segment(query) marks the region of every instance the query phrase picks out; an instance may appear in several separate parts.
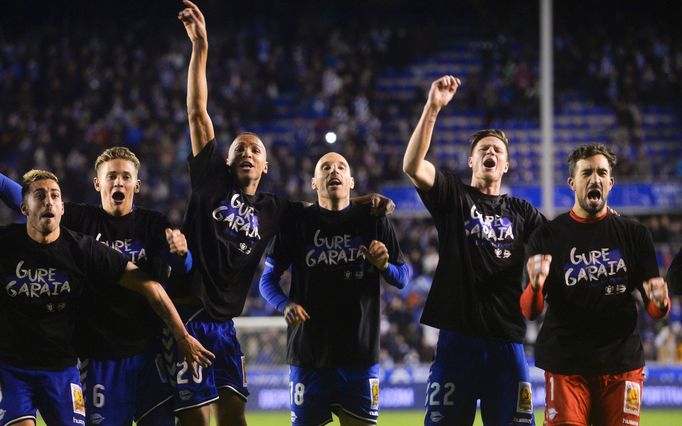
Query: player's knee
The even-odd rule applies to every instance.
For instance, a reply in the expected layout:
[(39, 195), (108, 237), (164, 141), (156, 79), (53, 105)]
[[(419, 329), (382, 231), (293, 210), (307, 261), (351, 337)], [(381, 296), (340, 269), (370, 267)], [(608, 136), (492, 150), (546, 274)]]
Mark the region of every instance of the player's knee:
[(180, 426), (210, 426), (210, 405), (205, 405), (205, 406), (189, 409), (181, 411), (176, 414), (178, 418)]
[(220, 398), (218, 400), (216, 407), (217, 420), (218, 426), (246, 426), (245, 409), (246, 404), (244, 400), (233, 392), (226, 390), (221, 390), (219, 393)]

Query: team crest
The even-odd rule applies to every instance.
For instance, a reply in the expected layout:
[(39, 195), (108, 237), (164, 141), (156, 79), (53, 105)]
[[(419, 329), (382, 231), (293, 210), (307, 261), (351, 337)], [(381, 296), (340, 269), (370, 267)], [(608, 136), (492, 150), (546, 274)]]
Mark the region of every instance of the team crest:
[(85, 405), (84, 398), (81, 386), (77, 384), (71, 383), (71, 388), (73, 411), (76, 414), (85, 415)]
[(378, 410), (379, 406), (379, 378), (370, 378), (369, 381), (371, 396), (371, 410)]
[(518, 388), (517, 405), (517, 412), (531, 414), (533, 411), (532, 397), (531, 384), (528, 382), (519, 382)]
[(638, 416), (640, 415), (641, 395), (641, 391), (640, 384), (635, 382), (627, 381), (625, 383), (624, 406), (624, 413), (633, 415)]

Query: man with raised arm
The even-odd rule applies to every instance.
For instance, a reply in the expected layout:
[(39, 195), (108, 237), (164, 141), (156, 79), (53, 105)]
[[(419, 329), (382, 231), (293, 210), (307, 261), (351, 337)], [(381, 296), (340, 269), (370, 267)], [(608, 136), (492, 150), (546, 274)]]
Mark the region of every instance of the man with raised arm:
[[(344, 157), (336, 153), (328, 153), (321, 157), (316, 165), (312, 185), (318, 196), (318, 203), (305, 208), (288, 222), (286, 228), (278, 234), (268, 254), (265, 270), (260, 282), (261, 293), (272, 306), (284, 313), (288, 326), (287, 360), (290, 364), (291, 414), (292, 425), (321, 425), (332, 421), (332, 411), (339, 417), (342, 425), (368, 425), (377, 423), (379, 411), (379, 364), (380, 277), (400, 289), (407, 285), (408, 271), (391, 223), (387, 218), (370, 215), (368, 206), (351, 203), (350, 192), (354, 185), (350, 168)], [(290, 265), (292, 280), (289, 295), (285, 295), (279, 284), (280, 276)]]
[(544, 321), (535, 344), (536, 365), (545, 370), (546, 392), (545, 425), (583, 425), (618, 426), (639, 424), (643, 380), (644, 354), (637, 324), (638, 315), (634, 289), (640, 292), (650, 317), (661, 318), (667, 314), (670, 304), (666, 283), (659, 275), (653, 242), (649, 231), (642, 225), (614, 214), (607, 206), (608, 195), (614, 184), (613, 169), (616, 163), (616, 156), (602, 144), (578, 146), (569, 156), (569, 185), (574, 193), (574, 206), (569, 212), (561, 215), (534, 232), (530, 241), (527, 266), (530, 282), (520, 299), (524, 316), (533, 321), (547, 307)]
[[(215, 406), (218, 425), (245, 426), (244, 408), (248, 394), (245, 373), (245, 360), (238, 341), (232, 319), (241, 314), (256, 269), (267, 244), (287, 219), (289, 212), (300, 208), (301, 203), (293, 203), (272, 194), (257, 191), (262, 175), (269, 171), (265, 147), (259, 137), (252, 133), (241, 133), (230, 145), (227, 160), (221, 156), (207, 107), (208, 94), (206, 68), (208, 45), (205, 18), (197, 6), (189, 0), (182, 0), (186, 7), (178, 15), (193, 46), (188, 72), (187, 107), (192, 149), (189, 164), (192, 191), (183, 227), (195, 260), (190, 274), (171, 274), (171, 291), (190, 332), (218, 354), (215, 364), (198, 376), (189, 377), (186, 364), (178, 363), (175, 378), (176, 383), (175, 412), (183, 425), (209, 425), (211, 406)], [(377, 196), (363, 196), (362, 202), (379, 205)]]
[(171, 331), (183, 354), (183, 358), (194, 365), (210, 365), (213, 354), (187, 333), (175, 308), (161, 285), (151, 279), (121, 253), (106, 246), (89, 237), (59, 226), (64, 210), (58, 179), (50, 172), (34, 170), (23, 176), (21, 212), (28, 218), (26, 224), (17, 224), (0, 227), (0, 281), (4, 290), (0, 294), (0, 408), (4, 422), (22, 426), (34, 425), (38, 409), (48, 424), (71, 425), (85, 425), (85, 404), (76, 363), (75, 331), (85, 293), (91, 289), (117, 284), (141, 294)]
[(534, 423), (529, 376), (522, 342), (525, 335), (525, 323), (518, 304), (522, 289), (524, 246), (533, 230), (546, 221), (541, 213), (524, 200), (500, 194), (501, 179), (508, 170), (509, 142), (503, 131), (494, 129), (477, 131), (471, 139), (469, 165), (472, 170), (470, 185), (466, 185), (454, 173), (437, 170), (433, 164), (425, 159), (439, 112), (453, 99), (461, 81), (453, 76), (445, 76), (432, 83), (426, 104), (404, 155), (403, 169), (413, 183), (433, 218), (438, 232), (439, 248), (439, 261), (421, 319), (422, 323), (441, 329), (435, 357), (431, 368), (427, 391), (425, 425), (447, 424), (472, 425), (476, 411), (476, 401), (480, 399), (481, 414), (485, 425), (528, 425)]
[[(111, 285), (94, 288), (85, 293), (77, 326), (77, 352), (80, 359), (81, 375), (87, 411), (87, 425), (107, 424), (117, 426), (130, 426), (133, 421), (141, 425), (173, 426), (175, 422), (171, 401), (173, 391), (165, 374), (165, 366), (160, 357), (161, 325), (143, 297), (118, 286)], [(178, 229), (174, 230), (165, 215), (134, 205), (134, 196), (140, 190), (141, 182), (138, 178), (140, 163), (136, 155), (126, 147), (113, 147), (104, 151), (95, 161), (93, 185), (100, 195), (101, 206), (65, 202), (65, 212), (61, 222), (64, 227), (93, 237), (98, 241), (125, 254), (129, 260), (157, 281), (165, 283), (168, 276), (168, 267), (186, 271), (191, 268), (191, 256), (184, 236)], [(16, 210), (21, 204), (21, 186), (0, 174), (0, 197)], [(168, 345), (170, 336), (166, 334), (164, 338)]]

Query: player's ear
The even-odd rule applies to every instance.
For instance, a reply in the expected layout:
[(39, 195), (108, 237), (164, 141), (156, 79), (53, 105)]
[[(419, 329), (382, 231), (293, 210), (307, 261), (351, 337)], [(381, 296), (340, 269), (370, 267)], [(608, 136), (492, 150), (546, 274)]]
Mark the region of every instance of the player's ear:
[(315, 182), (315, 178), (313, 178), (315, 177), (311, 178), (311, 186), (313, 190), (317, 191), (317, 188)]
[(470, 157), (468, 157), (468, 167), (471, 168), (473, 167), (473, 159), (470, 155)]
[(141, 188), (141, 180), (137, 179), (135, 185), (134, 189), (134, 193), (139, 193)]
[(21, 213), (25, 216), (28, 216), (28, 210), (26, 205), (23, 200), (20, 205), (20, 209)]
[(573, 177), (568, 177), (567, 182), (567, 183), (571, 188), (574, 193), (575, 191), (575, 179), (574, 181)]
[(267, 174), (268, 172), (268, 167), (269, 163), (266, 161), (264, 164), (263, 174)]
[(101, 188), (101, 185), (99, 180), (97, 176), (96, 175), (93, 179), (93, 185), (96, 191), (99, 192), (100, 192)]
[(503, 173), (507, 173), (509, 169), (509, 162), (506, 162), (505, 165), (503, 172)]
[(354, 189), (354, 178), (352, 177), (350, 177), (350, 189)]

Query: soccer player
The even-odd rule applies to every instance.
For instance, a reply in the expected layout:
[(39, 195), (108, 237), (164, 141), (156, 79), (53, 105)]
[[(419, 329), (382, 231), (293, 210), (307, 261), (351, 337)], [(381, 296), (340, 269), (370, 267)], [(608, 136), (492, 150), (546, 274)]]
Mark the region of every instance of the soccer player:
[[(379, 356), (380, 277), (398, 288), (405, 288), (408, 277), (408, 267), (404, 262), (394, 230), (386, 217), (375, 217), (370, 215), (368, 206), (351, 203), (350, 192), (354, 185), (349, 165), (342, 155), (329, 153), (319, 158), (311, 184), (318, 197), (317, 204), (303, 208), (276, 237), (267, 257), (265, 270), (260, 282), (260, 292), (272, 306), (284, 313), (288, 326), (287, 360), (290, 364), (291, 416), (293, 425), (322, 425), (332, 421), (332, 410), (340, 418), (341, 424), (367, 425), (377, 423), (379, 407)], [(288, 298), (279, 285), (280, 276), (291, 265), (292, 281)]]
[[(165, 364), (160, 359), (161, 325), (142, 296), (118, 286), (112, 285), (89, 289), (84, 296), (85, 300), (80, 309), (80, 320), (77, 325), (77, 352), (81, 362), (81, 375), (87, 410), (87, 425), (131, 425), (134, 419), (139, 425), (173, 426), (175, 421), (170, 401), (174, 392), (165, 375)], [(165, 215), (133, 205), (134, 196), (140, 189), (141, 183), (138, 177), (140, 162), (134, 153), (123, 147), (113, 147), (104, 151), (95, 161), (94, 187), (100, 193), (101, 207), (67, 202), (61, 224), (68, 229), (86, 234), (126, 255), (128, 259), (158, 282), (166, 282), (169, 264), (174, 269), (190, 270), (191, 258), (184, 235), (178, 230), (174, 230)], [(4, 189), (2, 195), (12, 208), (19, 208), (21, 201), (21, 186), (0, 174), (0, 188)], [(167, 345), (171, 336), (164, 336)]]
[(680, 250), (673, 260), (669, 268), (667, 275), (667, 281), (673, 294), (682, 295), (682, 248)]
[(522, 289), (524, 246), (533, 230), (545, 221), (541, 213), (524, 200), (500, 194), (501, 181), (508, 168), (508, 139), (502, 131), (493, 129), (477, 131), (471, 139), (469, 165), (472, 170), (471, 183), (466, 186), (454, 173), (438, 171), (432, 163), (425, 160), (438, 114), (453, 98), (461, 81), (453, 76), (444, 76), (432, 83), (424, 110), (406, 149), (402, 168), (416, 187), (421, 198), (434, 219), (439, 241), (439, 261), (421, 319), (422, 323), (441, 329), (427, 388), (425, 425), (447, 424), (472, 425), (476, 411), (476, 402), (479, 398), (482, 418), (485, 425), (528, 425), (534, 422), (528, 369), (522, 344), (525, 334), (525, 323), (518, 304)]
[[(192, 149), (189, 164), (192, 191), (183, 227), (194, 258), (192, 271), (188, 274), (172, 273), (170, 283), (171, 293), (191, 333), (217, 354), (216, 362), (197, 376), (189, 377), (186, 364), (178, 363), (176, 371), (175, 412), (183, 425), (209, 425), (211, 406), (215, 407), (219, 426), (228, 425), (237, 426), (246, 424), (244, 412), (247, 395), (245, 360), (237, 339), (232, 319), (241, 314), (252, 280), (261, 257), (270, 239), (277, 233), (291, 211), (301, 205), (271, 194), (257, 191), (261, 178), (268, 170), (265, 146), (255, 133), (243, 133), (237, 136), (230, 146), (227, 159), (223, 158), (215, 140), (215, 133), (207, 108), (208, 91), (206, 73), (208, 46), (205, 18), (197, 6), (188, 0), (182, 0), (186, 7), (178, 14), (193, 46), (188, 72), (187, 106)], [(373, 195), (362, 197), (364, 202), (378, 206), (377, 212), (391, 211), (391, 201)]]
[(74, 342), (75, 329), (83, 296), (88, 288), (118, 284), (143, 296), (172, 332), (186, 360), (208, 366), (213, 355), (187, 332), (169, 298), (159, 283), (152, 280), (122, 254), (101, 244), (91, 237), (76, 233), (60, 226), (64, 208), (57, 178), (50, 172), (33, 170), (24, 175), (21, 210), (27, 219), (26, 224), (17, 224), (0, 227), (0, 283), (4, 290), (0, 294), (0, 410), (5, 424), (27, 426), (35, 424), (36, 410), (40, 410), (47, 424), (72, 425), (85, 425), (85, 405), (81, 389)]
[(648, 313), (654, 318), (664, 317), (670, 307), (666, 282), (659, 275), (652, 238), (643, 225), (616, 215), (607, 208), (608, 195), (614, 184), (613, 169), (617, 159), (603, 144), (581, 145), (570, 154), (568, 183), (574, 193), (574, 204), (571, 210), (535, 231), (530, 242), (527, 266), (530, 282), (523, 294), (521, 304), (525, 316), (532, 320), (547, 306), (545, 318), (535, 344), (536, 365), (545, 370), (546, 388), (545, 425), (583, 425), (618, 426), (639, 424), (644, 360), (642, 345), (637, 325), (637, 304), (633, 293), (635, 289), (641, 293)]

